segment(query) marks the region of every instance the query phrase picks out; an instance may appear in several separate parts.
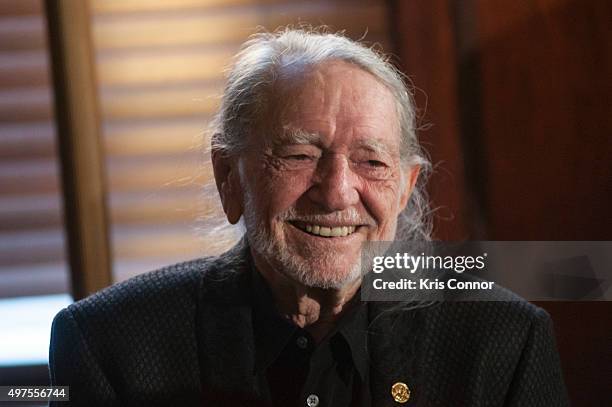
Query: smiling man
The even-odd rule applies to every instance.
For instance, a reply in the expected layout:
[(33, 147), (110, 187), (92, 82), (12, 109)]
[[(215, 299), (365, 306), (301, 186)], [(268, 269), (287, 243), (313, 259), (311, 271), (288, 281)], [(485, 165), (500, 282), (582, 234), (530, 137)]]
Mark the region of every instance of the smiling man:
[(230, 72), (212, 136), (212, 164), (222, 204), (229, 223), (245, 222), (246, 235), (234, 249), (217, 258), (206, 258), (173, 266), (115, 285), (63, 310), (54, 321), (50, 359), (51, 378), (54, 385), (70, 385), (72, 405), (351, 406), (417, 405), (422, 406), (561, 406), (567, 403), (548, 315), (523, 300), (489, 303), (437, 303), (385, 304), (360, 302), (362, 243), (373, 241), (429, 239), (429, 224), (422, 186), (429, 164), (416, 139), (412, 99), (398, 72), (377, 53), (340, 35), (286, 29), (277, 33), (255, 35), (242, 47)]
[[(249, 147), (242, 153), (232, 153), (223, 148), (223, 132), (216, 133), (213, 160), (217, 183), (228, 218), (233, 223), (244, 214), (248, 240), (255, 266), (285, 306), (285, 311), (295, 323), (323, 338), (327, 330), (321, 328), (321, 317), (333, 318), (341, 313), (344, 303), (353, 297), (360, 284), (360, 255), (362, 244), (368, 241), (391, 240), (395, 237), (398, 215), (406, 206), (418, 175), (419, 165), (402, 163), (398, 106), (391, 91), (373, 75), (349, 62), (331, 59), (315, 65), (309, 61), (292, 61), (289, 68), (280, 69), (275, 85), (279, 90), (263, 115), (258, 119), (266, 122), (254, 124), (241, 135)], [(288, 106), (282, 102), (292, 100)]]

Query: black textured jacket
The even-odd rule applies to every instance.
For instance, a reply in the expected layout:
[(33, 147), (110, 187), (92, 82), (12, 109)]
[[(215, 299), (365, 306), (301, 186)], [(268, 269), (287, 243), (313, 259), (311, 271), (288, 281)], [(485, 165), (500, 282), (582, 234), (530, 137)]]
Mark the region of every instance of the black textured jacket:
[[(261, 405), (259, 398), (260, 387), (254, 376), (254, 352), (248, 248), (239, 245), (220, 257), (202, 259), (175, 265), (139, 276), (101, 291), (62, 310), (53, 322), (50, 355), (50, 372), (52, 385), (69, 385), (71, 402), (56, 404), (62, 406), (247, 406)], [(568, 405), (549, 316), (542, 310), (518, 298), (507, 302), (461, 302), (424, 305), (407, 304), (398, 310), (397, 304), (368, 303), (369, 324), (368, 345), (372, 406), (531, 406), (554, 407)], [(395, 403), (389, 391), (395, 382), (407, 383), (411, 393), (407, 404)]]

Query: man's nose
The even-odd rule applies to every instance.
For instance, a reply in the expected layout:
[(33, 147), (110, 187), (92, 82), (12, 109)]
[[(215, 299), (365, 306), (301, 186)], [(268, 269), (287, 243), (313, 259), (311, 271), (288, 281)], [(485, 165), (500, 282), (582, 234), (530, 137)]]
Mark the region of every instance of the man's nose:
[(309, 198), (326, 210), (331, 211), (337, 211), (345, 209), (358, 203), (359, 199), (359, 194), (356, 187), (357, 183), (356, 174), (352, 171), (348, 162), (345, 156), (337, 154), (323, 157), (320, 161), (314, 176), (313, 185), (309, 191)]

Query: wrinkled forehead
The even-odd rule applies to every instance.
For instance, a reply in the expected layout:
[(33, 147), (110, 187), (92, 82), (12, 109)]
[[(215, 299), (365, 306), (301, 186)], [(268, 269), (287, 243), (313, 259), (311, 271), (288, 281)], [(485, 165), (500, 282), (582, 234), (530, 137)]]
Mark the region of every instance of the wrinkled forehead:
[(399, 146), (400, 134), (398, 114), (396, 101), (391, 91), (374, 76), (357, 66), (343, 61), (333, 61), (321, 65), (301, 69), (293, 68), (280, 75), (275, 86), (275, 94), (271, 116), (271, 122), (275, 127), (270, 135), (277, 137), (295, 136), (296, 133), (315, 134), (320, 138), (349, 130), (355, 138), (374, 145), (395, 144)]

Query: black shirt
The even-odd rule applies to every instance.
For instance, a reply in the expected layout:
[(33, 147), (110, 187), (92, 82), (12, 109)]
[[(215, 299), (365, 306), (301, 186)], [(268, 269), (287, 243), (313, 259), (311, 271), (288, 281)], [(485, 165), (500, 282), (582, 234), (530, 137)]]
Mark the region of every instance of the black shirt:
[(322, 407), (369, 406), (370, 402), (368, 379), (368, 364), (366, 344), (367, 334), (367, 306), (359, 302), (359, 294), (355, 295), (353, 307), (343, 315), (334, 329), (318, 345), (307, 331), (295, 325), (277, 312), (272, 294), (265, 281), (258, 271), (253, 270), (253, 290), (254, 300), (253, 315), (256, 351), (255, 368), (262, 387), (265, 391), (263, 395), (269, 405), (278, 406)]

